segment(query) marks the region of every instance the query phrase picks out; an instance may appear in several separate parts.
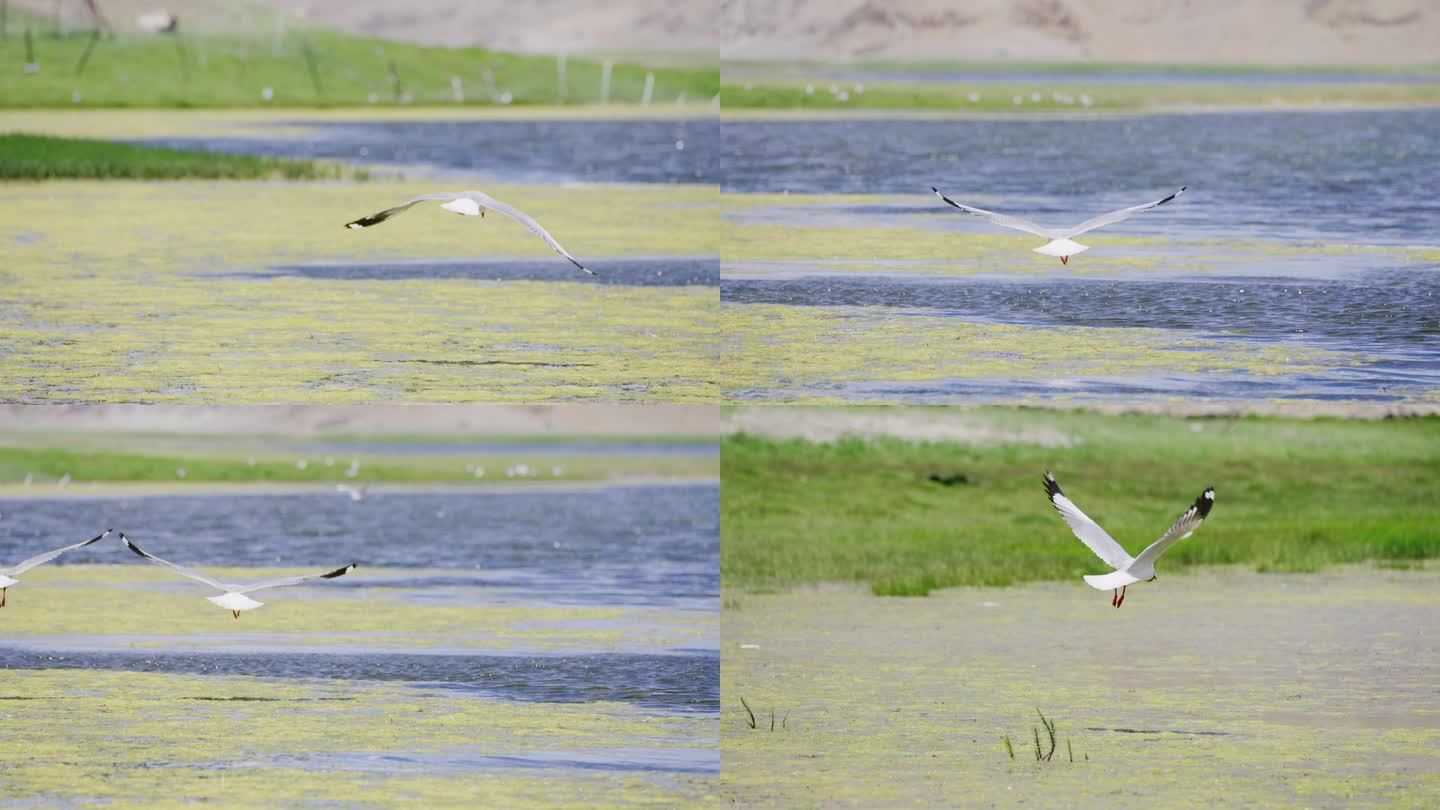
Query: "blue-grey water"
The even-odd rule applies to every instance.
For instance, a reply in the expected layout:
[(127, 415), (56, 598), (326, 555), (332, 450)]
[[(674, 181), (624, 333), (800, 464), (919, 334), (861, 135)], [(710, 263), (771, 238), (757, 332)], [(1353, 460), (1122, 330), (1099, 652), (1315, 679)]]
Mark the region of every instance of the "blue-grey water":
[(357, 122), (295, 121), (277, 122), (278, 126), (304, 126), (312, 129), (312, 136), (163, 138), (140, 141), (152, 145), (292, 158), (321, 158), (368, 164), (419, 166), (483, 180), (511, 183), (588, 183), (713, 184), (719, 181), (719, 130), (716, 118), (621, 120)]
[[(17, 561), (47, 548), (87, 539), (107, 528), (117, 528), (149, 552), (173, 562), (197, 566), (331, 567), (353, 561), (365, 567), (417, 569), (413, 577), (386, 575), (382, 586), (416, 594), (427, 588), (462, 585), (502, 588), (510, 598), (555, 604), (651, 606), (701, 610), (719, 609), (719, 494), (717, 485), (619, 486), (590, 491), (443, 493), (386, 493), (381, 488), (358, 503), (341, 494), (254, 495), (177, 495), (6, 501), (0, 536), (0, 561)], [(99, 563), (147, 565), (112, 539), (68, 554), (49, 564)], [(376, 587), (376, 581), (354, 576), (326, 584), (333, 589)]]
[[(1150, 327), (1189, 337), (1325, 349), (1356, 358), (1326, 370), (1279, 378), (1228, 374), (1106, 378), (889, 381), (881, 379), (823, 386), (825, 395), (927, 401), (971, 397), (1002, 400), (1053, 397), (1125, 399), (1160, 397), (1241, 399), (1282, 398), (1397, 400), (1440, 388), (1440, 272), (1412, 249), (1440, 246), (1440, 196), (1428, 188), (1440, 158), (1440, 109), (1345, 112), (1198, 114), (1062, 120), (748, 121), (723, 123), (724, 191), (889, 196), (769, 202), (728, 215), (740, 226), (768, 222), (834, 229), (896, 226), (951, 233), (959, 246), (974, 233), (1012, 233), (952, 212), (930, 193), (933, 184), (963, 202), (1057, 226), (1151, 199), (1188, 184), (1187, 192), (1172, 203), (1095, 233), (1160, 239), (1147, 247), (1101, 245), (1040, 277), (1031, 276), (1037, 259), (1019, 246), (1014, 260), (1026, 277), (1003, 276), (1003, 259), (987, 258), (962, 277), (941, 274), (972, 260), (934, 256), (935, 275), (926, 275), (926, 261), (891, 262), (885, 254), (844, 262), (824, 258), (722, 262), (721, 299), (731, 304), (890, 308), (897, 320), (916, 315), (1048, 327)], [(1076, 276), (1072, 269), (1108, 256), (1141, 258), (1149, 265)], [(1356, 248), (1322, 253), (1312, 247)]]
[[(50, 652), (0, 646), (0, 669), (77, 669), (251, 677), (403, 682), (421, 689), (462, 691), (493, 698), (516, 701), (570, 703), (616, 701), (667, 711), (713, 713), (719, 710), (719, 661), (717, 653), (697, 651), (682, 655), (600, 654), (552, 656), (504, 656), (417, 654), (390, 652), (377, 654), (126, 652)], [(212, 694), (193, 694), (179, 699), (217, 700), (226, 698)]]
[(717, 286), (720, 274), (719, 257), (686, 257), (599, 259), (578, 258), (595, 275), (586, 275), (558, 255), (552, 258), (509, 260), (403, 261), (340, 264), (318, 263), (273, 266), (264, 271), (227, 273), (223, 275), (260, 279), (292, 277), (331, 281), (392, 281), (462, 279), (480, 281), (552, 281), (620, 286), (670, 287), (689, 286)]
[(722, 124), (723, 191), (915, 195), (915, 209), (940, 214), (948, 209), (929, 192), (933, 185), (959, 201), (1057, 226), (1077, 223), (1099, 213), (1156, 199), (1184, 185), (1190, 188), (1180, 201), (1105, 231), (1143, 236), (1284, 239), (1349, 244), (1440, 245), (1440, 194), (1434, 193), (1435, 166), (1440, 165), (1440, 109), (1314, 112), (1251, 112), (1060, 120), (937, 120), (727, 121)]

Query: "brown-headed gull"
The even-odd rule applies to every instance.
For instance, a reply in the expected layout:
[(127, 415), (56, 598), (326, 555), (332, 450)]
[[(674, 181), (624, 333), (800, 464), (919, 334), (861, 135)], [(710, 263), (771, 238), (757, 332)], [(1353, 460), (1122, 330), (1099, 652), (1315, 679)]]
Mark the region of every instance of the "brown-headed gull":
[(1102, 528), (1082, 512), (1062, 491), (1052, 474), (1047, 471), (1044, 477), (1046, 491), (1052, 504), (1077, 537), (1103, 561), (1116, 570), (1107, 575), (1088, 575), (1083, 577), (1087, 584), (1099, 590), (1112, 589), (1112, 605), (1118, 608), (1123, 603), (1127, 586), (1140, 581), (1153, 581), (1156, 577), (1154, 566), (1159, 557), (1172, 545), (1190, 536), (1207, 516), (1214, 503), (1215, 489), (1208, 486), (1189, 509), (1185, 511), (1161, 537), (1133, 558)]
[(121, 531), (120, 538), (126, 547), (136, 554), (151, 561), (168, 567), (183, 576), (201, 582), (224, 592), (221, 596), (206, 597), (207, 601), (231, 611), (237, 620), (241, 612), (260, 607), (264, 604), (245, 595), (263, 589), (293, 585), (313, 581), (333, 579), (344, 575), (358, 567), (355, 563), (323, 574), (315, 575), (284, 577), (247, 584), (223, 583), (192, 569), (169, 562), (149, 554), (132, 542)]
[(1051, 240), (1046, 244), (1033, 250), (1044, 255), (1061, 258), (1062, 264), (1068, 264), (1068, 258), (1089, 248), (1073, 241), (1074, 237), (1095, 229), (1124, 220), (1135, 214), (1161, 206), (1179, 197), (1188, 187), (1182, 187), (1175, 193), (1156, 201), (1103, 214), (1070, 228), (1047, 228), (1026, 219), (992, 212), (957, 203), (932, 186), (932, 191), (943, 201), (964, 213), (982, 218), (996, 225), (1026, 232)]
[(465, 216), (483, 216), (487, 209), (501, 213), (517, 221), (542, 239), (550, 247), (584, 272), (591, 275), (596, 275), (581, 264), (572, 256), (533, 218), (513, 207), (497, 200), (482, 192), (471, 190), (458, 192), (439, 192), (418, 196), (396, 206), (345, 224), (347, 228), (358, 229), (373, 226), (405, 211), (416, 204), (427, 201), (443, 201), (442, 208)]

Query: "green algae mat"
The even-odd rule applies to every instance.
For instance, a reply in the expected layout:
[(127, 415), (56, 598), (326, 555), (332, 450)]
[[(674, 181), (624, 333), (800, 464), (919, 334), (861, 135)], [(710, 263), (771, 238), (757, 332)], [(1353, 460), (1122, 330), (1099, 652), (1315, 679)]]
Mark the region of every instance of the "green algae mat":
[[(393, 581), (446, 573), (365, 569), (359, 589), (292, 588), (238, 621), (203, 601), (204, 590), (151, 566), (44, 566), (29, 573), (0, 614), (0, 715), (8, 730), (0, 741), (0, 774), (7, 806), (179, 807), (204, 802), (257, 806), (440, 807), (505, 806), (683, 807), (705, 805), (718, 786), (718, 719), (710, 713), (655, 706), (644, 700), (590, 697), (563, 672), (584, 672), (585, 662), (635, 654), (664, 658), (674, 649), (712, 648), (719, 642), (716, 613), (659, 608), (539, 605), (493, 594), (492, 589), (436, 586), (415, 600)], [(210, 573), (239, 578), (271, 577), (283, 569), (214, 569)]]
[[(192, 402), (538, 401), (543, 400), (690, 401), (716, 398), (718, 291), (712, 286), (606, 286), (575, 281), (498, 281), (481, 278), (323, 278), (266, 273), (273, 266), (324, 262), (342, 265), (419, 260), (512, 259), (530, 262), (559, 259), (523, 228), (512, 222), (471, 221), (431, 211), (399, 219), (374, 232), (349, 232), (342, 223), (432, 188), (432, 184), (67, 182), (6, 184), (0, 200), (12, 213), (0, 230), (6, 254), (0, 323), (0, 355), (6, 367), (0, 397), (11, 401)], [(716, 195), (710, 187), (503, 187), (490, 191), (539, 219), (576, 255), (590, 260), (634, 257), (713, 257), (719, 252)]]
[[(1267, 575), (1221, 570), (1167, 576), (1133, 587), (1121, 610), (1079, 580), (1004, 588), (947, 590), (922, 599), (879, 598), (856, 586), (807, 587), (779, 595), (733, 594), (722, 612), (722, 800), (738, 806), (786, 808), (993, 807), (1432, 807), (1440, 802), (1440, 715), (1432, 676), (1440, 659), (1427, 634), (1440, 620), (1440, 572), (1348, 568), (1318, 575)], [(1053, 748), (1036, 710), (1055, 724), (1054, 755), (1037, 762), (1035, 740), (1047, 755)]]

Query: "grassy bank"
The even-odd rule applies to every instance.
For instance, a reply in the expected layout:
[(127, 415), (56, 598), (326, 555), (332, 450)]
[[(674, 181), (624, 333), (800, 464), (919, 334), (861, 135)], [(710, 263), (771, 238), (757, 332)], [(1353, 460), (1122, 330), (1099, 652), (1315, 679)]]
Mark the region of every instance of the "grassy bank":
[[(718, 460), (711, 456), (656, 453), (651, 455), (533, 453), (523, 450), (455, 455), (383, 455), (347, 452), (342, 446), (328, 451), (301, 452), (266, 449), (251, 453), (181, 452), (172, 450), (94, 449), (74, 447), (0, 447), (0, 485), (23, 483), (29, 477), (32, 487), (49, 490), (62, 478), (76, 485), (92, 482), (229, 483), (271, 482), (275, 483), (374, 482), (411, 483), (604, 480), (616, 476), (716, 476)], [(353, 459), (359, 462), (355, 477), (345, 475)], [(526, 471), (509, 477), (505, 471), (524, 465)], [(478, 479), (474, 471), (478, 466), (485, 471)]]
[[(340, 177), (347, 173), (342, 167), (314, 162), (218, 153), (185, 151), (92, 140), (21, 134), (0, 134), (0, 180), (91, 179), (258, 179), (276, 177), (291, 179), (315, 179)], [(363, 179), (363, 171), (356, 176)]]
[[(893, 438), (849, 439), (823, 444), (736, 434), (723, 442), (722, 575), (727, 588), (766, 590), (825, 581), (866, 581), (881, 595), (922, 595), (933, 589), (961, 585), (1003, 585), (1030, 580), (1075, 578), (1108, 570), (1070, 532), (1048, 504), (1040, 481), (1043, 470), (1052, 469), (1069, 496), (1134, 554), (1156, 538), (1207, 484), (1217, 489), (1215, 512), (1197, 535), (1169, 550), (1160, 567), (1173, 572), (1190, 565), (1245, 564), (1266, 571), (1314, 571), (1331, 564), (1368, 560), (1409, 561), (1440, 556), (1440, 461), (1440, 418), (1380, 422), (1306, 421), (1265, 418), (1181, 420), (1167, 417), (982, 410), (970, 413), (986, 437), (1009, 431), (1015, 442), (981, 445), (944, 442), (914, 443)], [(1069, 437), (1067, 448), (1025, 443), (1027, 431)]]
[(1187, 79), (1173, 83), (1151, 82), (1087, 82), (1073, 74), (1061, 73), (1052, 79), (1009, 82), (974, 81), (928, 82), (836, 80), (820, 76), (804, 79), (759, 78), (748, 80), (728, 77), (721, 91), (724, 109), (923, 110), (986, 113), (1078, 111), (1127, 111), (1200, 107), (1272, 107), (1399, 106), (1440, 104), (1440, 82), (1248, 84)]
[[(60, 36), (39, 30), (42, 24), (32, 18), (9, 21), (10, 36), (0, 41), (0, 107), (146, 106), (178, 107), (510, 104), (515, 105), (642, 101), (648, 72), (654, 76), (649, 100), (670, 106), (683, 96), (686, 104), (707, 105), (719, 89), (719, 69), (613, 64), (607, 90), (601, 61), (569, 60), (565, 66), (564, 85), (553, 57), (511, 54), (476, 48), (431, 48), (320, 30), (299, 29), (253, 36), (135, 35), (93, 39), (89, 33)], [(30, 40), (34, 71), (26, 74), (27, 54), (23, 30), (28, 24), (37, 28)]]

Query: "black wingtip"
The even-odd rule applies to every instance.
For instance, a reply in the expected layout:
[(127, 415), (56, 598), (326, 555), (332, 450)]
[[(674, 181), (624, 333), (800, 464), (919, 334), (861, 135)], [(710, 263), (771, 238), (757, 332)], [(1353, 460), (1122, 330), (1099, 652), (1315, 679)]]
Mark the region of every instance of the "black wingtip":
[(149, 555), (132, 542), (123, 533), (119, 534), (121, 539), (127, 548), (137, 555), (148, 559)]
[(1056, 496), (1064, 495), (1051, 472), (1047, 470), (1044, 475), (1044, 482), (1048, 497), (1053, 500)]
[(112, 533), (113, 529), (106, 529), (103, 533), (93, 538), (85, 543), (86, 546), (97, 542), (103, 539)]
[(1204, 519), (1208, 514), (1214, 504), (1215, 494), (1213, 487), (1207, 487), (1206, 491), (1196, 501), (1194, 506), (1200, 518)]
[(381, 213), (368, 216), (346, 223), (346, 228), (351, 229), (358, 229), (368, 227), (379, 223), (388, 219), (388, 215), (383, 212)]
[(351, 564), (322, 575), (321, 578), (326, 579), (330, 579), (342, 576), (354, 569), (358, 566), (358, 563), (352, 563)]

